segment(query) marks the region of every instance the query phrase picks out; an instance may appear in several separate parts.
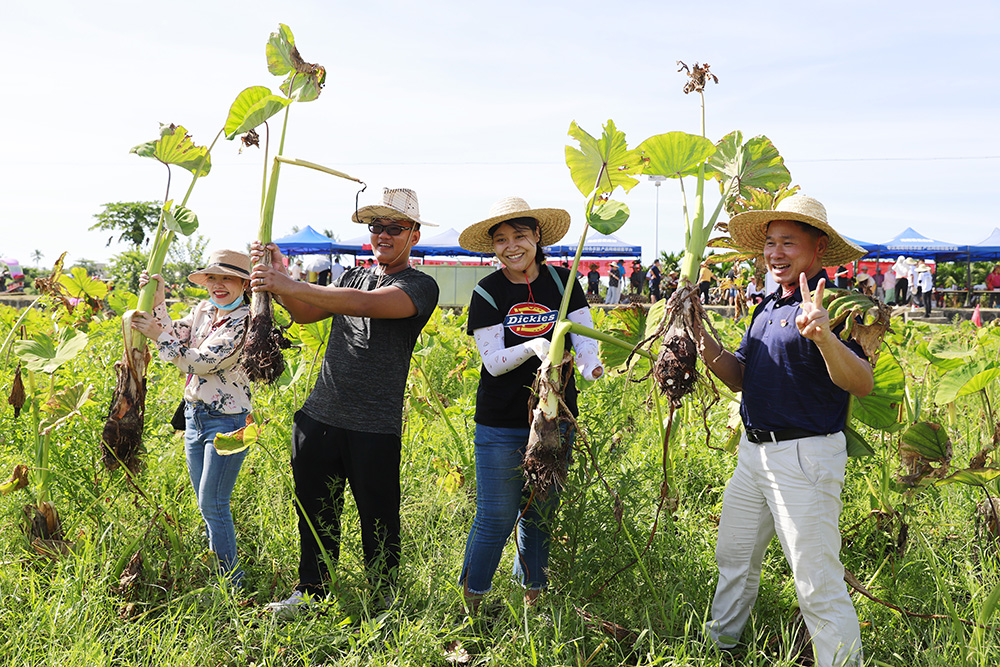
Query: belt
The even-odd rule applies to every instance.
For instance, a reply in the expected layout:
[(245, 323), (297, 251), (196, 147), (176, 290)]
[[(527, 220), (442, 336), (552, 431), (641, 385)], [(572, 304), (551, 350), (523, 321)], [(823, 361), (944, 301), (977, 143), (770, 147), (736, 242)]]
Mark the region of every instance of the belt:
[(757, 444), (786, 441), (821, 435), (802, 429), (787, 429), (772, 431), (767, 430), (746, 428), (746, 436), (749, 441)]

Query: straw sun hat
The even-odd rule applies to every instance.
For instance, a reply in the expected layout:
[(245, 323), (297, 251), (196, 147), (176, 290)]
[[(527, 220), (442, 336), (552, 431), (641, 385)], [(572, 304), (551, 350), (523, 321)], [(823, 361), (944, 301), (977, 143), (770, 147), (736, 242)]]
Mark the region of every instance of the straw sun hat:
[(247, 280), (250, 278), (251, 262), (250, 258), (247, 254), (232, 250), (220, 250), (210, 253), (208, 264), (203, 268), (191, 273), (188, 277), (192, 283), (205, 286), (208, 274), (219, 275), (228, 275)]
[(459, 245), (466, 250), (481, 253), (493, 253), (494, 249), (493, 242), (489, 232), (494, 226), (509, 220), (525, 217), (537, 220), (540, 237), (539, 246), (549, 246), (559, 241), (568, 231), (570, 224), (570, 214), (563, 209), (543, 208), (532, 209), (521, 197), (505, 197), (492, 205), (488, 218), (469, 226), (460, 234)]
[(825, 233), (829, 237), (828, 247), (822, 258), (824, 266), (834, 266), (852, 262), (865, 254), (864, 250), (839, 234), (828, 224), (826, 209), (818, 200), (802, 195), (794, 195), (781, 201), (775, 210), (749, 211), (737, 215), (729, 221), (729, 231), (736, 245), (748, 252), (763, 253), (767, 224), (776, 220), (791, 220), (803, 222)]
[(419, 206), (416, 191), (406, 188), (384, 188), (381, 204), (365, 206), (356, 211), (352, 216), (352, 222), (367, 224), (375, 219), (406, 220), (417, 223), (423, 226), (437, 227), (439, 225), (420, 219)]

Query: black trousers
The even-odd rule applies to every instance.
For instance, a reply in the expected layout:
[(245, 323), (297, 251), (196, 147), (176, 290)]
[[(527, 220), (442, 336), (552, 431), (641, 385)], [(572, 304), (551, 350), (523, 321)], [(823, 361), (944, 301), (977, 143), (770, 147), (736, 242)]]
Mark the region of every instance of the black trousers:
[(896, 280), (895, 287), (895, 293), (894, 298), (896, 305), (905, 305), (909, 302), (908, 288), (909, 286), (907, 278), (901, 278)]
[(349, 483), (360, 517), (364, 560), (369, 572), (369, 579), (377, 591), (384, 592), (395, 580), (400, 558), (400, 472), (401, 441), (398, 435), (367, 433), (329, 426), (311, 418), (300, 410), (294, 415), (292, 465), (296, 496), (301, 506), (296, 505), (300, 544), (299, 582), (296, 588), (301, 591), (321, 595), (324, 583), (330, 576), (312, 529), (316, 530), (329, 557), (335, 563), (340, 556), (340, 519), (343, 508), (345, 484)]

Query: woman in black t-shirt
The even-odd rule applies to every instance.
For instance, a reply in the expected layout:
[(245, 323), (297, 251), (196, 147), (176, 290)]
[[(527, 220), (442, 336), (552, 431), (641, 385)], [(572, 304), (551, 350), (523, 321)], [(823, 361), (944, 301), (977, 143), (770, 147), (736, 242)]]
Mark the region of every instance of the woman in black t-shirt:
[[(465, 229), (458, 240), (461, 247), (474, 252), (494, 252), (503, 267), (479, 282), (470, 302), (467, 330), (474, 336), (483, 362), (476, 401), (475, 438), (477, 509), (467, 542), (461, 578), (468, 611), (475, 612), (483, 595), (491, 589), (492, 579), (514, 524), (518, 524), (518, 554), (513, 569), (525, 590), (525, 601), (532, 604), (546, 584), (550, 536), (549, 521), (558, 504), (557, 493), (551, 491), (543, 502), (524, 493), (524, 478), (521, 467), (530, 427), (528, 404), (535, 373), (546, 358), (564, 289), (571, 289), (568, 319), (589, 326), (593, 326), (584, 292), (567, 270), (545, 264), (541, 248), (560, 240), (569, 228), (570, 215), (562, 209), (533, 209), (521, 198), (509, 197), (495, 203), (488, 218)], [(603, 374), (595, 340), (571, 333), (566, 347), (575, 351), (577, 365), (584, 378), (592, 381)], [(577, 414), (575, 383), (571, 377), (564, 391), (564, 400), (573, 414)]]

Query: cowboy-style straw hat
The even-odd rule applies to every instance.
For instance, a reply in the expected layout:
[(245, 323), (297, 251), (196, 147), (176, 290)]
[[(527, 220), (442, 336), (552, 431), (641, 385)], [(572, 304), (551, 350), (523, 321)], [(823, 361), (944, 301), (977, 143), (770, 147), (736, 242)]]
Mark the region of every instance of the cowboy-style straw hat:
[(420, 219), (417, 195), (414, 190), (406, 188), (384, 188), (381, 204), (365, 206), (356, 211), (352, 216), (352, 222), (367, 224), (375, 219), (406, 220), (435, 228), (439, 225)]
[(191, 282), (200, 285), (206, 285), (208, 274), (234, 276), (246, 280), (250, 279), (251, 262), (250, 257), (244, 253), (232, 250), (218, 250), (210, 253), (208, 264), (203, 268), (191, 273), (188, 277)]
[(816, 199), (802, 195), (795, 195), (780, 201), (775, 210), (746, 211), (732, 218), (729, 222), (728, 227), (733, 240), (740, 249), (750, 252), (762, 253), (765, 242), (767, 224), (776, 220), (792, 220), (805, 223), (825, 233), (829, 239), (827, 250), (821, 259), (824, 266), (834, 266), (852, 262), (866, 254), (864, 250), (839, 234), (829, 224), (825, 207)]
[(549, 246), (559, 241), (568, 231), (570, 224), (570, 214), (563, 209), (543, 208), (532, 209), (525, 200), (519, 197), (505, 197), (492, 205), (488, 219), (472, 224), (461, 232), (458, 245), (467, 250), (480, 253), (493, 253), (494, 249), (490, 231), (495, 226), (512, 219), (526, 217), (537, 220), (540, 237), (539, 246)]

